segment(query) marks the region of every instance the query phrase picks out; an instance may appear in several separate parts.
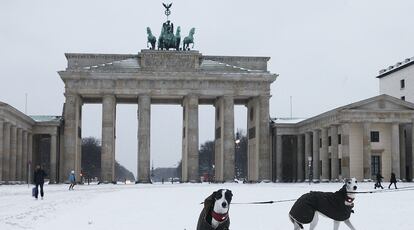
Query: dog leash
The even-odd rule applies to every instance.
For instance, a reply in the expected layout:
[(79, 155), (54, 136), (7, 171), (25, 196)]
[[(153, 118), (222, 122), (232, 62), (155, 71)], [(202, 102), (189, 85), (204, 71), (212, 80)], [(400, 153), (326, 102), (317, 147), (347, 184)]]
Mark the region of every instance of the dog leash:
[(251, 202), (234, 202), (234, 203), (232, 202), (231, 204), (243, 204), (241, 205), (246, 204), (269, 204), (280, 203), (296, 201), (298, 199), (287, 199), (285, 200), (275, 200), (267, 201)]
[(353, 192), (349, 192), (347, 193), (358, 194), (365, 194), (380, 193), (395, 192), (412, 191), (414, 190), (414, 186), (408, 186), (404, 187), (401, 187), (397, 189), (387, 190), (373, 190), (369, 191)]
[[(276, 200), (266, 201), (250, 202), (234, 202), (230, 203), (233, 205), (234, 204), (244, 205), (251, 204), (257, 205), (264, 204), (269, 204), (280, 203), (296, 201), (298, 199), (288, 199), (284, 200)], [(204, 204), (204, 202), (199, 203), (202, 204)]]
[[(394, 192), (413, 191), (414, 191), (414, 186), (405, 186), (407, 187), (402, 187), (397, 189), (387, 190), (375, 190), (369, 191), (353, 192), (349, 192), (347, 193), (360, 194), (370, 194), (377, 193)], [(283, 200), (272, 200), (268, 201), (248, 202), (232, 202), (231, 204), (245, 205), (254, 204), (252, 205), (269, 204), (279, 203), (292, 202), (298, 200), (296, 199), (287, 199)], [(204, 202), (199, 203), (202, 204), (204, 204)]]

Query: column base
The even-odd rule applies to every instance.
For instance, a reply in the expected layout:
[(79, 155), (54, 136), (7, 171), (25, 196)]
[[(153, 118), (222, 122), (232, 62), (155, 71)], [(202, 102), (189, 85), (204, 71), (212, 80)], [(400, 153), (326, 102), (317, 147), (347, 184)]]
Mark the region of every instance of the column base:
[[(101, 184), (117, 184), (117, 182), (115, 181), (110, 182), (112, 181), (100, 181), (99, 180), (98, 185)], [(79, 184), (80, 184), (80, 182), (76, 182)]]
[(152, 181), (148, 180), (139, 180), (134, 182), (136, 183), (134, 184), (152, 184)]
[(321, 179), (322, 184), (323, 183), (327, 183), (331, 181), (328, 179)]
[(313, 179), (312, 182), (315, 183), (320, 183), (320, 180), (318, 179)]

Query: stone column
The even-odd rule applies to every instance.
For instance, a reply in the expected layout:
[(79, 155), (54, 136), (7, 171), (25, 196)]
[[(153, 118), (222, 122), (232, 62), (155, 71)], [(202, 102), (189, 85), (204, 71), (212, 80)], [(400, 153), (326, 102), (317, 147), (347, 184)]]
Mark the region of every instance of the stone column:
[(369, 180), (367, 179), (371, 179), (372, 175), (371, 174), (371, 141), (370, 137), (371, 133), (370, 123), (367, 122), (363, 124), (363, 163), (364, 179)]
[(391, 133), (392, 137), (391, 142), (391, 150), (392, 168), (391, 172), (395, 173), (397, 179), (401, 178), (400, 177), (400, 151), (399, 128), (399, 124), (397, 123), (393, 123), (391, 127)]
[(26, 130), (24, 130), (22, 136), (23, 134), (22, 151), (22, 181), (27, 181), (27, 173), (28, 149), (28, 134)]
[(342, 139), (341, 143), (342, 147), (342, 150), (341, 166), (342, 175), (341, 173), (342, 178), (349, 178), (350, 176), (350, 145), (349, 139), (350, 129), (350, 125), (348, 124), (343, 124), (341, 127), (342, 131), (341, 135)]
[(10, 181), (16, 181), (16, 175), (17, 157), (17, 126), (13, 125), (12, 125), (11, 129), (10, 148), (10, 163), (9, 161), (10, 167)]
[(414, 118), (411, 123), (411, 147), (412, 145), (411, 152), (411, 164), (410, 171), (412, 180), (414, 183)]
[(338, 127), (337, 125), (333, 125), (332, 127), (331, 125), (331, 178), (334, 182), (335, 181), (339, 180), (339, 170), (338, 143), (339, 143), (338, 136)]
[(312, 157), (312, 148), (311, 133), (309, 132), (305, 132), (305, 178), (306, 176), (305, 181), (309, 181), (309, 172), (310, 174), (309, 165), (309, 157)]
[(258, 126), (259, 108), (259, 104), (257, 98), (253, 98), (248, 101), (247, 106), (247, 132), (248, 142), (247, 146), (248, 156), (248, 160), (247, 164), (248, 166), (248, 181), (255, 182), (259, 180), (259, 138), (257, 134), (259, 128)]
[(320, 157), (319, 153), (320, 147), (319, 134), (319, 130), (313, 130), (313, 157), (312, 161), (313, 173), (313, 181), (314, 181), (318, 182), (320, 178), (319, 163), (320, 165)]
[(216, 121), (215, 156), (215, 173), (216, 181), (224, 182), (225, 181), (233, 181), (235, 176), (235, 156), (234, 123), (234, 100), (232, 96), (227, 95), (217, 99), (215, 104), (216, 112)]
[(235, 177), (235, 141), (234, 134), (235, 136), (234, 127), (234, 98), (231, 96), (223, 96), (223, 113), (224, 117), (223, 122), (223, 137), (224, 171), (224, 181), (229, 181), (233, 182)]
[(151, 97), (147, 95), (143, 95), (138, 97), (138, 179), (137, 183), (151, 183), (150, 174), (150, 122), (151, 102)]
[(406, 172), (406, 140), (405, 129), (405, 125), (401, 125), (399, 128), (400, 135), (399, 133), (400, 141), (400, 176), (401, 180), (406, 181), (407, 177)]
[(304, 175), (305, 165), (303, 149), (304, 150), (303, 140), (303, 136), (304, 135), (300, 134), (298, 135), (297, 136), (297, 181), (300, 182), (304, 181)]
[(28, 133), (28, 150), (27, 154), (28, 160), (28, 165), (27, 167), (29, 179), (28, 177), (28, 180), (30, 184), (33, 180), (33, 173), (34, 169), (33, 162), (33, 137), (32, 133)]
[(22, 181), (22, 147), (23, 141), (22, 128), (17, 128), (17, 139), (16, 146), (17, 144), (16, 161), (16, 180), (18, 181)]
[[(62, 175), (62, 181), (67, 181), (67, 178), (70, 172), (73, 170), (75, 171), (76, 178), (79, 179), (81, 165), (81, 111), (82, 101), (79, 95), (65, 93), (66, 100), (64, 108), (64, 120), (65, 118), (64, 126), (64, 169)], [(32, 167), (33, 170), (33, 164)]]
[(50, 173), (49, 177), (50, 179), (50, 183), (57, 183), (57, 167), (56, 163), (57, 157), (57, 139), (56, 134), (51, 134), (50, 149)]
[(322, 182), (328, 182), (329, 180), (329, 162), (328, 147), (329, 149), (328, 143), (329, 145), (328, 138), (328, 128), (324, 127), (323, 127), (321, 131), (322, 141), (322, 145), (320, 155), (321, 160), (322, 164), (322, 174), (321, 178)]
[(276, 165), (277, 163), (276, 172), (276, 182), (282, 182), (283, 180), (283, 140), (282, 135), (278, 134), (277, 133), (276, 142)]
[(260, 127), (259, 132), (259, 178), (260, 181), (266, 180), (271, 181), (271, 157), (269, 139), (270, 122), (269, 113), (269, 103), (270, 95), (263, 95), (259, 97), (260, 112), (259, 123)]
[(3, 147), (3, 164), (2, 162), (3, 168), (3, 175), (2, 180), (5, 181), (9, 181), (10, 179), (10, 163), (9, 165), (10, 159), (10, 152), (11, 128), (11, 124), (7, 122), (4, 123), (4, 128)]
[(101, 165), (101, 182), (108, 183), (115, 182), (115, 133), (116, 117), (115, 119), (116, 113), (116, 99), (114, 95), (104, 95), (102, 102), (102, 142)]
[(0, 181), (4, 181), (3, 174), (3, 162), (4, 152), (3, 148), (4, 144), (4, 122), (1, 118), (0, 120)]
[(194, 95), (189, 95), (184, 98), (183, 103), (183, 138), (182, 161), (182, 182), (200, 182), (199, 172), (199, 168), (198, 139), (199, 139), (198, 134), (198, 97)]

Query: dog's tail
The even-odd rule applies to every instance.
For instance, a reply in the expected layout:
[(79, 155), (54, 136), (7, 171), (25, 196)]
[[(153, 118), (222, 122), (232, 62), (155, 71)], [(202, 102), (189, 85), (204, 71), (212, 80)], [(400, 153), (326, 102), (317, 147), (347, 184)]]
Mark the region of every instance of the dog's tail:
[(289, 218), (293, 224), (297, 224), (301, 229), (304, 229), (303, 225), (295, 220), (289, 213)]

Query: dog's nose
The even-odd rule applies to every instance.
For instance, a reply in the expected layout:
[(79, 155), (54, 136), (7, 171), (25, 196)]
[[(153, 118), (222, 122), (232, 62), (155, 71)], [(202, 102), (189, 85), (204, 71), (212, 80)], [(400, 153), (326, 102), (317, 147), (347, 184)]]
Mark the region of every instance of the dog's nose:
[(357, 186), (352, 187), (355, 189), (353, 190), (357, 190)]
[(223, 202), (222, 205), (223, 208), (226, 208), (227, 204), (226, 202)]

